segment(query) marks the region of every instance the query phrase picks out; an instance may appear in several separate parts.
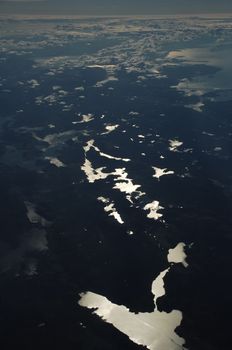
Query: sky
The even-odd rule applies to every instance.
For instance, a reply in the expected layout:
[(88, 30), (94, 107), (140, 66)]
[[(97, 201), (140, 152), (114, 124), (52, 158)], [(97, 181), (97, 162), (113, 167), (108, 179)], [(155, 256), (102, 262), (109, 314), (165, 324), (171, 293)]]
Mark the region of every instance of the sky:
[(225, 13), (232, 12), (232, 0), (0, 0), (0, 14), (8, 13), (11, 14), (42, 14), (53, 15), (57, 14), (62, 15), (95, 15), (99, 16), (104, 15), (134, 15), (185, 14), (208, 13)]

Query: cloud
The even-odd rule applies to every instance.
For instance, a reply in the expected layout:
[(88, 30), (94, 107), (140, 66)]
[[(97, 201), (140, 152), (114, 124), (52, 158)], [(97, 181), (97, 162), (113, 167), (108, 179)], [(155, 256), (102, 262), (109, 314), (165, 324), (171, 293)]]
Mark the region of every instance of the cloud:
[(43, 229), (34, 228), (26, 234), (22, 236), (21, 240), (17, 246), (13, 247), (4, 242), (0, 241), (0, 251), (1, 255), (0, 262), (0, 273), (8, 271), (14, 269), (20, 271), (23, 265), (25, 265), (30, 261), (32, 257), (36, 252), (41, 253), (46, 252), (48, 249), (47, 232)]

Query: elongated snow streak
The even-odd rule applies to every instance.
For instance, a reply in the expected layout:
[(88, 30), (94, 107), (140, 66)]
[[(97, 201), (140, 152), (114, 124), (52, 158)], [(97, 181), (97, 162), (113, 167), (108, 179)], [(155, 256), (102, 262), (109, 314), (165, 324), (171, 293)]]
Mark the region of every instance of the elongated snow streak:
[(113, 156), (100, 151), (100, 149), (96, 146), (94, 144), (95, 141), (94, 140), (90, 140), (88, 141), (86, 146), (84, 146), (84, 149), (85, 153), (89, 152), (92, 147), (96, 152), (97, 152), (101, 155), (100, 156), (110, 159), (121, 161), (127, 162), (131, 161), (131, 160), (127, 158), (115, 157)]
[(121, 217), (121, 216), (117, 211), (115, 207), (115, 205), (113, 201), (110, 203), (110, 200), (107, 198), (101, 197), (96, 198), (101, 202), (105, 204), (108, 204), (104, 207), (104, 211), (107, 213), (110, 213), (107, 215), (114, 217), (115, 220), (119, 222), (117, 223), (123, 224), (124, 222)]

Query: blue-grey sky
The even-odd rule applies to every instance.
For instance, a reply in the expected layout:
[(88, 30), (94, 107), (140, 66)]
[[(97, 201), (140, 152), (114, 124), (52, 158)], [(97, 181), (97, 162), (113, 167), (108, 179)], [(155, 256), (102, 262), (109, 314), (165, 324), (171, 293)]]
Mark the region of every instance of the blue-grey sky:
[(85, 15), (123, 15), (134, 14), (138, 15), (149, 14), (176, 14), (213, 13), (232, 12), (232, 0), (0, 0), (0, 13), (25, 14), (62, 14)]

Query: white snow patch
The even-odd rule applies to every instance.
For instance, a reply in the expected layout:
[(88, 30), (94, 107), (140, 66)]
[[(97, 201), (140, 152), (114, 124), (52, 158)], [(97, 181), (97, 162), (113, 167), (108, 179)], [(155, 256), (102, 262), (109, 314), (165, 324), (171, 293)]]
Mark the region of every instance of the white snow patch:
[(169, 175), (174, 174), (174, 171), (170, 171), (166, 169), (168, 168), (163, 168), (163, 169), (156, 167), (152, 167), (155, 171), (155, 175), (154, 173), (153, 177), (158, 179), (163, 176), (165, 175)]
[(118, 81), (118, 78), (117, 78), (113, 76), (110, 76), (106, 79), (98, 82), (93, 86), (95, 87), (99, 87), (97, 88), (102, 87), (105, 85), (110, 82), (114, 82)]
[(96, 169), (94, 169), (91, 162), (86, 158), (84, 163), (81, 167), (81, 171), (82, 169), (86, 175), (87, 178), (90, 183), (93, 183), (98, 180), (105, 179), (110, 175), (112, 174), (110, 173), (105, 173), (102, 171), (106, 168), (105, 167), (101, 167)]
[(200, 113), (202, 112), (202, 108), (206, 105), (202, 102), (198, 102), (198, 103), (186, 105), (184, 106), (187, 108), (193, 109), (193, 110), (198, 112)]
[(157, 307), (157, 299), (165, 295), (166, 293), (165, 289), (164, 278), (169, 271), (171, 269), (169, 268), (159, 274), (157, 278), (153, 281), (152, 286), (152, 293), (154, 296), (154, 302), (156, 309)]
[(116, 125), (106, 125), (105, 130), (106, 128), (106, 132), (101, 133), (101, 135), (105, 135), (110, 133), (117, 129), (119, 126), (119, 124), (114, 124)]
[(110, 200), (107, 198), (102, 197), (98, 197), (98, 200), (105, 204), (108, 204), (104, 207), (104, 211), (110, 214), (109, 215), (109, 216), (113, 216), (117, 222), (118, 221), (121, 224), (125, 223), (124, 222), (121, 217), (119, 213), (117, 211), (115, 207), (115, 205), (113, 201), (110, 203)]
[(145, 211), (149, 210), (150, 211), (147, 215), (148, 218), (152, 219), (157, 220), (164, 215), (160, 213), (157, 212), (159, 211), (165, 208), (163, 208), (163, 207), (159, 205), (159, 201), (153, 201), (153, 202), (146, 204), (144, 208)]
[(49, 160), (50, 164), (54, 165), (59, 168), (62, 167), (66, 167), (66, 165), (61, 161), (57, 158), (55, 157), (45, 157), (46, 160)]
[(144, 195), (145, 195), (145, 193), (137, 190), (141, 187), (141, 185), (135, 184), (134, 185), (132, 179), (128, 178), (128, 174), (125, 170), (125, 168), (116, 168), (114, 175), (116, 176), (115, 180), (114, 178), (115, 184), (113, 188), (116, 189), (120, 190), (120, 192), (123, 192), (127, 194), (126, 198), (132, 203), (133, 203), (131, 196), (134, 194), (136, 195), (136, 199)]
[(183, 145), (183, 142), (179, 141), (175, 139), (173, 140), (169, 140), (169, 146), (170, 144), (169, 150), (175, 152), (177, 151), (179, 147)]
[[(145, 346), (150, 350), (162, 350), (166, 349), (171, 350), (184, 350), (185, 340), (175, 333), (175, 329), (181, 324), (183, 316), (181, 311), (177, 310), (173, 310), (168, 313), (159, 311), (156, 306), (153, 312), (143, 312), (135, 313), (130, 311), (126, 306), (114, 304), (104, 296), (90, 292), (80, 294), (79, 305), (90, 309), (94, 309), (93, 313), (99, 316), (104, 321), (112, 325), (121, 332), (129, 337), (130, 340), (139, 345)], [(169, 270), (169, 268), (161, 273), (155, 280), (152, 285), (152, 293), (155, 294), (154, 303), (161, 296), (165, 295), (165, 291), (163, 279)]]
[(173, 263), (177, 264), (178, 263), (182, 263), (185, 268), (188, 267), (188, 263), (186, 261), (187, 256), (184, 249), (185, 249), (186, 245), (185, 243), (181, 242), (175, 248), (171, 249), (169, 249), (167, 259), (169, 263)]
[(87, 114), (83, 114), (82, 116), (82, 120), (77, 122), (73, 122), (73, 124), (76, 123), (87, 123), (93, 120), (94, 120), (94, 118), (93, 114), (89, 114), (91, 113)]
[(39, 86), (40, 85), (38, 81), (36, 79), (32, 79), (27, 81), (28, 83), (28, 85), (29, 83), (32, 89), (33, 87), (33, 89)]

